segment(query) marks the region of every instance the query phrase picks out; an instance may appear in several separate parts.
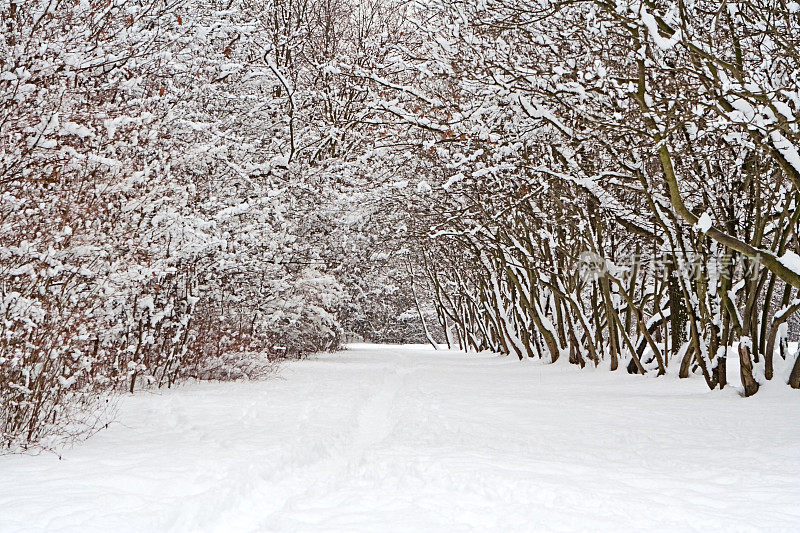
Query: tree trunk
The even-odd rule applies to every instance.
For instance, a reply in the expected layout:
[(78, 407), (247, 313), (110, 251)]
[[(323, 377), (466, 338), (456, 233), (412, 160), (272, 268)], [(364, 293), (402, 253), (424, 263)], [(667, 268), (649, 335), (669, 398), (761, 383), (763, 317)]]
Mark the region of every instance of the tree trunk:
[(793, 389), (800, 389), (800, 349), (798, 349), (796, 353), (796, 357), (795, 362), (791, 371), (788, 383)]
[(751, 342), (749, 338), (741, 339), (738, 347), (740, 358), (740, 374), (745, 396), (746, 397), (754, 395), (759, 389), (759, 385), (755, 380), (752, 373), (753, 369), (752, 360), (751, 360), (749, 343)]

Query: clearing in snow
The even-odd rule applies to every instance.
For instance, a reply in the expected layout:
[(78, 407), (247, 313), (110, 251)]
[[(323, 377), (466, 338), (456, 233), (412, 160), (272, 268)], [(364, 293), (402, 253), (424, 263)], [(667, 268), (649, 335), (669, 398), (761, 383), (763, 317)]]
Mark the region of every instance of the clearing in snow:
[(523, 364), (512, 358), (433, 350), (429, 347), (355, 345), (347, 351), (286, 364), (279, 378), (261, 382), (195, 383), (155, 394), (138, 394), (123, 399), (116, 424), (61, 454), (0, 457), (0, 531), (221, 531), (448, 531), (725, 530), (729, 531), (798, 530), (800, 526), (800, 402), (788, 387), (768, 388), (749, 400), (739, 397), (734, 387), (710, 392), (701, 379), (652, 378), (554, 365)]

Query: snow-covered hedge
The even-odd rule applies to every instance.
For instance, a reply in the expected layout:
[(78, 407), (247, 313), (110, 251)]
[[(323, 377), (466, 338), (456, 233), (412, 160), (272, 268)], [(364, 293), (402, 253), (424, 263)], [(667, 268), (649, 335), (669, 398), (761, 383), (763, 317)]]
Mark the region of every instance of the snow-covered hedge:
[(294, 47), (306, 46), (321, 33), (294, 34), (293, 14), (271, 33), (257, 30), (265, 6), (245, 1), (231, 3), (225, 10), (206, 0), (89, 3), (36, 1), (4, 3), (0, 9), (3, 31), (0, 41), (0, 309), (0, 445), (35, 442), (95, 411), (91, 399), (148, 386), (169, 386), (189, 374), (211, 378), (255, 377), (272, 369), (259, 354), (281, 345), (285, 356), (336, 348), (341, 339), (338, 311), (343, 292), (336, 278), (326, 273), (328, 262), (337, 263), (326, 238), (336, 223), (324, 207), (323, 190), (305, 185), (323, 157), (297, 150), (330, 136), (320, 112), (321, 101), (310, 98), (307, 85), (318, 83), (319, 61), (291, 61), (286, 49), (270, 49), (275, 42)]

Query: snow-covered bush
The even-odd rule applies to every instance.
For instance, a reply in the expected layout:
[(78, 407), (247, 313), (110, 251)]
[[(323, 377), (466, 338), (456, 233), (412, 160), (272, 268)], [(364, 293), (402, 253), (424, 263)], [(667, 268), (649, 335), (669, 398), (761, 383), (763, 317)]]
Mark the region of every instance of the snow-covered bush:
[[(104, 4), (38, 1), (5, 3), (0, 12), (4, 27), (0, 45), (0, 289), (0, 442), (32, 442), (69, 423), (81, 411), (91, 411), (89, 399), (118, 390), (134, 390), (142, 386), (168, 386), (188, 374), (211, 376), (260, 373), (261, 357), (249, 364), (246, 355), (282, 345), (290, 355), (337, 347), (342, 335), (337, 316), (343, 291), (326, 271), (337, 255), (327, 252), (327, 236), (338, 223), (319, 206), (329, 187), (309, 187), (309, 175), (320, 185), (326, 182), (324, 159), (341, 156), (337, 150), (313, 151), (330, 139), (347, 140), (341, 132), (332, 137), (331, 99), (319, 98), (319, 90), (335, 91), (334, 68), (324, 80), (318, 76), (325, 65), (299, 51), (313, 51), (323, 36), (322, 4), (297, 11), (287, 6), (235, 1), (223, 6), (213, 1), (113, 1)], [(324, 16), (353, 20), (348, 12), (327, 12)], [(298, 20), (314, 31), (297, 32)], [(350, 99), (335, 105), (356, 109)], [(284, 24), (267, 24), (277, 14)]]
[[(180, 357), (183, 332), (193, 304), (188, 281), (180, 270), (191, 257), (175, 255), (171, 247), (174, 224), (193, 225), (183, 220), (181, 210), (188, 207), (185, 187), (171, 179), (169, 165), (160, 159), (160, 128), (166, 108), (160, 100), (158, 76), (166, 59), (164, 48), (179, 25), (172, 7), (155, 1), (151, 5), (112, 3), (102, 10), (88, 3), (14, 2), (3, 7), (4, 31), (0, 46), (0, 96), (5, 114), (0, 125), (0, 225), (0, 314), (0, 422), (4, 442), (37, 440), (50, 427), (57, 426), (94, 391), (116, 387), (147, 360), (148, 349), (167, 362)], [(162, 379), (168, 378), (170, 363), (160, 365)]]
[(276, 360), (269, 357), (268, 353), (261, 351), (256, 352), (225, 352), (218, 356), (205, 357), (199, 360), (196, 367), (187, 366), (185, 375), (203, 380), (230, 381), (244, 379), (250, 380), (266, 378), (274, 374), (278, 369), (278, 364)]

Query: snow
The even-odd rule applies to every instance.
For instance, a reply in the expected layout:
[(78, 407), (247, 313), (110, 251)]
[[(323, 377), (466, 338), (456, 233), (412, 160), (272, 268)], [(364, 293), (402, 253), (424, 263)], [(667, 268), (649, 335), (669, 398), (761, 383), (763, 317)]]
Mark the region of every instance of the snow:
[(769, 384), (753, 398), (741, 399), (735, 387), (709, 392), (701, 379), (651, 378), (598, 369), (579, 370), (567, 364), (542, 365), (489, 355), (468, 355), (422, 347), (352, 345), (348, 351), (286, 364), (279, 378), (260, 382), (194, 383), (167, 392), (126, 396), (119, 406), (118, 423), (57, 456), (53, 454), (0, 456), (0, 531), (209, 531), (550, 531), (711, 530), (795, 530), (800, 522), (797, 494), (800, 489), (800, 405), (796, 393), (781, 383)]
[(59, 135), (74, 135), (79, 137), (83, 139), (91, 137), (94, 135), (91, 130), (84, 125), (71, 122), (66, 122), (61, 126), (61, 130), (59, 131)]
[(456, 173), (448, 179), (446, 183), (442, 185), (442, 189), (449, 191), (452, 186), (458, 182), (464, 179), (465, 176), (461, 173)]
[(698, 231), (703, 234), (708, 232), (712, 225), (712, 220), (708, 212), (704, 212), (698, 220), (694, 227)]
[(774, 131), (769, 134), (773, 142), (773, 146), (783, 155), (786, 160), (795, 170), (795, 171), (800, 173), (800, 154), (795, 146), (787, 139), (777, 131)]
[(792, 251), (786, 251), (778, 260), (787, 268), (800, 275), (800, 255)]
[(660, 35), (658, 24), (654, 16), (647, 11), (646, 7), (643, 4), (641, 7), (640, 16), (643, 23), (647, 28), (649, 34), (657, 46), (664, 51), (672, 49), (681, 39), (682, 35), (680, 29), (677, 29), (670, 38), (665, 38)]

